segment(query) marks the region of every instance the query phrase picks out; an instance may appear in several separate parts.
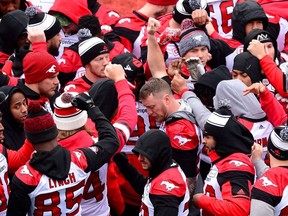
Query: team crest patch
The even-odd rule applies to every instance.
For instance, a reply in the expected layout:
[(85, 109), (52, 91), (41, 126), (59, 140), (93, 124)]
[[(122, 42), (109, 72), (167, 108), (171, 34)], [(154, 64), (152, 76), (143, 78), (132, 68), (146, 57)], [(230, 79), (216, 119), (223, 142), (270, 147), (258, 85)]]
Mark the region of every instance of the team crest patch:
[(159, 184), (161, 185), (165, 185), (167, 191), (171, 191), (176, 188), (180, 188), (178, 186), (174, 185), (174, 184), (169, 182), (169, 181), (164, 180)]
[(267, 178), (267, 177), (264, 176), (259, 179), (264, 181), (262, 181), (262, 186), (267, 187), (267, 186), (271, 186), (278, 187), (277, 185), (272, 182), (272, 181)]
[(175, 135), (174, 137), (174, 141), (176, 139), (178, 139), (178, 142), (181, 147), (183, 145), (190, 141), (192, 140), (190, 139), (185, 138), (187, 137), (183, 137), (179, 135)]
[(20, 171), (20, 174), (28, 175), (32, 177), (34, 176), (30, 173), (30, 172), (27, 166), (28, 165), (24, 165)]
[(248, 165), (240, 161), (236, 160), (232, 160), (228, 163), (230, 164), (234, 164), (236, 167), (243, 166), (248, 166)]

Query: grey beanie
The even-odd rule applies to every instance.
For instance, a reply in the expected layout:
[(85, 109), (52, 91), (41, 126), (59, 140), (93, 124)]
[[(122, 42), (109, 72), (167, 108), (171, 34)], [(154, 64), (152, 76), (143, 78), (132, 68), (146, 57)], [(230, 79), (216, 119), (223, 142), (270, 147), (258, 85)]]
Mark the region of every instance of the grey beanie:
[(196, 47), (201, 46), (206, 46), (210, 51), (210, 41), (206, 33), (202, 30), (198, 28), (192, 28), (184, 31), (181, 35), (179, 45), (180, 56), (182, 57), (190, 50)]

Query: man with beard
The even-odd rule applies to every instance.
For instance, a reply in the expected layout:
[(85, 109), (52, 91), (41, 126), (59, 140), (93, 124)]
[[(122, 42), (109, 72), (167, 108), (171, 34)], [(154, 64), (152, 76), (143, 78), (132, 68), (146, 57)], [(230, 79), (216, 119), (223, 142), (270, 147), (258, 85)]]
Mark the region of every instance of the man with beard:
[(43, 50), (47, 49), (48, 53), (54, 56), (58, 56), (59, 52), (59, 48), (62, 38), (60, 34), (61, 27), (59, 21), (54, 17), (46, 13), (37, 11), (36, 7), (33, 6), (26, 8), (25, 13), (29, 19), (28, 27), (28, 31), (34, 31), (40, 30), (44, 31), (46, 39), (46, 44), (43, 40), (41, 43), (34, 43), (30, 39), (30, 43), (26, 43), (20, 46), (15, 49), (13, 54), (9, 57), (9, 61), (5, 62), (4, 69), (3, 71), (7, 74), (11, 76), (18, 77), (23, 77), (23, 60), (27, 53), (32, 50)]
[(44, 31), (46, 38), (46, 45), (48, 53), (49, 53), (54, 56), (58, 56), (59, 54), (59, 48), (61, 41), (62, 38), (60, 34), (61, 26), (59, 21), (54, 17), (50, 15), (43, 12), (38, 12), (36, 8), (37, 7), (32, 6), (28, 7), (25, 11), (26, 14), (29, 18), (29, 23), (28, 27), (29, 29), (38, 28)]

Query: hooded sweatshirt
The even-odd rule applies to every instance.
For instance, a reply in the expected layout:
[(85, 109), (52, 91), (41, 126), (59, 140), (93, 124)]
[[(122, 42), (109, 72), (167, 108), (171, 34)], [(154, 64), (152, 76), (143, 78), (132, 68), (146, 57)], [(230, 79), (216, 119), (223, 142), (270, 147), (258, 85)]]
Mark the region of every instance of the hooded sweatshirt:
[[(22, 168), (19, 168), (14, 177), (12, 183), (13, 190), (10, 195), (9, 200), (9, 205), (14, 206), (16, 205), (20, 208), (9, 208), (7, 215), (25, 215), (29, 211), (35, 214), (39, 209), (43, 209), (42, 215), (51, 206), (45, 202), (48, 200), (57, 200), (57, 205), (66, 207), (62, 210), (62, 214), (81, 215), (80, 203), (84, 188), (85, 183), (91, 171), (97, 171), (103, 164), (107, 163), (119, 147), (119, 142), (117, 138), (115, 130), (111, 124), (104, 116), (96, 106), (88, 111), (89, 115), (96, 124), (96, 128), (99, 133), (99, 141), (94, 145), (89, 148), (84, 148), (72, 151), (70, 151), (58, 145), (52, 151), (38, 151), (33, 154), (31, 160), (26, 163)], [(52, 215), (61, 215), (61, 210), (57, 208)], [(44, 202), (37, 202), (40, 198)], [(74, 202), (66, 202), (67, 199)], [(64, 196), (60, 196), (63, 192)]]
[(214, 105), (215, 109), (219, 108), (226, 105), (231, 107), (232, 112), (239, 122), (241, 122), (253, 135), (255, 142), (263, 145), (264, 149), (263, 158), (265, 157), (267, 150), (267, 143), (270, 132), (274, 129), (273, 125), (267, 120), (266, 113), (262, 110), (259, 102), (254, 94), (249, 94), (243, 97), (243, 90), (248, 87), (241, 81), (236, 79), (236, 80), (221, 81), (218, 85), (216, 90), (216, 94), (214, 98)]
[(5, 145), (8, 149), (17, 150), (21, 148), (21, 147), (24, 143), (26, 137), (24, 132), (24, 128), (23, 125), (16, 121), (11, 112), (10, 105), (11, 99), (14, 94), (18, 92), (23, 94), (26, 99), (26, 103), (28, 101), (27, 100), (26, 96), (22, 90), (17, 87), (9, 86), (4, 86), (0, 88), (0, 91), (4, 92), (8, 97), (7, 98), (0, 106), (0, 109), (3, 115), (2, 118), (2, 123), (4, 127)]
[(221, 108), (214, 111), (208, 119), (205, 128), (205, 134), (213, 136), (216, 142), (215, 148), (209, 153), (213, 166), (210, 171), (205, 180), (204, 193), (199, 199), (197, 204), (199, 208), (202, 208), (202, 215), (235, 215), (236, 211), (238, 216), (244, 216), (249, 215), (250, 207), (250, 201), (251, 189), (254, 182), (255, 174), (254, 167), (246, 154), (250, 154), (253, 141), (253, 137), (249, 130), (239, 123), (229, 109)]
[[(137, 155), (141, 154), (147, 158), (151, 162), (151, 167), (149, 170), (149, 179), (144, 189), (142, 197), (142, 206), (148, 206), (148, 209), (140, 209), (140, 212), (144, 212), (145, 215), (157, 215), (161, 216), (168, 215), (176, 215), (181, 216), (188, 215), (188, 210), (185, 203), (189, 200), (188, 189), (186, 182), (186, 178), (183, 172), (177, 164), (172, 160), (172, 152), (170, 140), (166, 133), (156, 129), (152, 129), (141, 135), (132, 151)], [(168, 205), (171, 208), (167, 208)]]
[(27, 28), (29, 20), (27, 16), (23, 11), (19, 10), (15, 10), (13, 11), (8, 13), (3, 16), (0, 22), (0, 68), (2, 68), (5, 62), (8, 58), (13, 52), (16, 47), (17, 49), (17, 40), (22, 33), (27, 32)]
[(56, 0), (52, 6), (49, 11), (50, 14), (52, 14), (56, 12), (61, 13), (66, 16), (76, 24), (78, 24), (79, 19), (81, 16), (88, 15), (92, 15), (91, 11), (88, 8), (88, 4), (86, 0)]
[(213, 109), (213, 97), (215, 96), (216, 88), (219, 82), (223, 80), (227, 80), (232, 79), (232, 77), (227, 67), (223, 65), (221, 65), (216, 68), (206, 73), (199, 77), (198, 81), (194, 84), (195, 89), (194, 90), (195, 94), (199, 97), (204, 104), (211, 109)]
[(246, 35), (245, 30), (245, 25), (249, 22), (255, 20), (262, 20), (263, 22), (263, 28), (266, 29), (268, 24), (268, 18), (265, 13), (263, 8), (255, 1), (247, 1), (236, 4), (236, 5), (233, 10), (232, 17), (232, 24), (233, 34), (232, 38), (237, 40), (241, 42), (242, 44), (244, 43), (244, 39)]

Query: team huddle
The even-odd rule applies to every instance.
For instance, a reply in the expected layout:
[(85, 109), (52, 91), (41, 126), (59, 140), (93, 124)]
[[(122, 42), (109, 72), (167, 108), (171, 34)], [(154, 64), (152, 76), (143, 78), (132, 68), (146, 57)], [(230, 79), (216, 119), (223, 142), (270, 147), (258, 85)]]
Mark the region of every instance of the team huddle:
[(131, 13), (120, 15), (113, 5), (101, 3), (96, 0), (56, 0), (50, 1), (0, 0), (0, 211), (0, 215), (17, 216), (35, 215), (132, 216), (186, 216), (235, 215), (239, 216), (288, 215), (288, 129), (287, 122), (288, 104), (287, 77), (288, 71), (288, 1), (282, 0), (146, 0), (141, 8), (131, 8)]

